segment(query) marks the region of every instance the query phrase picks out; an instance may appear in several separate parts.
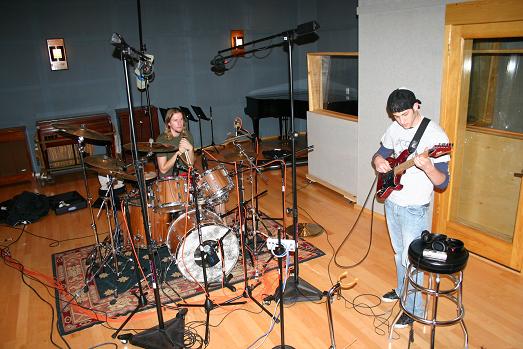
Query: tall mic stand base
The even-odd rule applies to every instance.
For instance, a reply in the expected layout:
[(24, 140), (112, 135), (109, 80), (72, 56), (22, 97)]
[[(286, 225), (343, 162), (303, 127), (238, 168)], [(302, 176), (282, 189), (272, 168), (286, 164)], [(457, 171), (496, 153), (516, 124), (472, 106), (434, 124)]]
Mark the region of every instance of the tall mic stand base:
[(141, 348), (156, 349), (171, 348), (180, 349), (184, 348), (185, 315), (187, 313), (187, 309), (181, 309), (176, 316), (176, 317), (166, 322), (163, 329), (160, 329), (158, 325), (154, 327), (132, 336), (129, 340), (130, 343)]
[(272, 348), (275, 349), (293, 349), (295, 348), (289, 345), (278, 345)]
[[(283, 304), (292, 304), (297, 302), (316, 301), (321, 300), (323, 296), (323, 292), (318, 289), (299, 277), (297, 283), (294, 276), (290, 276), (287, 281), (283, 296)], [(274, 296), (276, 301), (279, 300), (280, 294), (279, 288), (277, 289)]]

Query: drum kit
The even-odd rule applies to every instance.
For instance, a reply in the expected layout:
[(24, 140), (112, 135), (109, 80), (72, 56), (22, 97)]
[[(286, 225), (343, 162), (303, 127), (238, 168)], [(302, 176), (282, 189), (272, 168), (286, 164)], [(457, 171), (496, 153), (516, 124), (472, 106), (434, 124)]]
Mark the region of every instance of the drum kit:
[[(117, 297), (116, 280), (126, 266), (119, 266), (118, 256), (123, 256), (130, 248), (145, 249), (151, 247), (157, 250), (166, 245), (171, 257), (171, 263), (177, 266), (182, 276), (190, 281), (201, 283), (205, 282), (219, 282), (227, 278), (235, 266), (240, 256), (240, 238), (241, 228), (227, 225), (222, 217), (224, 204), (228, 202), (230, 192), (234, 189), (233, 177), (240, 174), (229, 173), (224, 164), (246, 157), (248, 163), (252, 163), (252, 153), (241, 150), (237, 154), (223, 153), (225, 160), (214, 167), (206, 169), (200, 173), (194, 169), (189, 175), (172, 176), (157, 178), (155, 171), (146, 173), (147, 210), (152, 246), (148, 246), (139, 195), (134, 189), (120, 197), (127, 229), (123, 231), (117, 211), (115, 194), (112, 188), (117, 181), (130, 182), (131, 187), (138, 181), (134, 171), (134, 166), (106, 155), (84, 155), (84, 142), (99, 143), (111, 142), (109, 137), (81, 126), (77, 128), (57, 124), (53, 125), (58, 132), (77, 139), (91, 219), (91, 224), (95, 237), (95, 246), (86, 262), (87, 268), (86, 285), (107, 267), (113, 271), (115, 278), (115, 297)], [(109, 229), (108, 237), (100, 241), (97, 230), (92, 205), (92, 199), (87, 182), (86, 169), (94, 170), (98, 175), (107, 177), (109, 190), (103, 199), (98, 216), (105, 207)], [(148, 154), (139, 161), (145, 164), (148, 156), (177, 151), (173, 146), (155, 142), (141, 142), (136, 144), (138, 152)], [(203, 274), (202, 250), (206, 252), (205, 257), (206, 281)], [(131, 149), (130, 144), (126, 144), (123, 149)], [(237, 140), (230, 141), (236, 144)]]

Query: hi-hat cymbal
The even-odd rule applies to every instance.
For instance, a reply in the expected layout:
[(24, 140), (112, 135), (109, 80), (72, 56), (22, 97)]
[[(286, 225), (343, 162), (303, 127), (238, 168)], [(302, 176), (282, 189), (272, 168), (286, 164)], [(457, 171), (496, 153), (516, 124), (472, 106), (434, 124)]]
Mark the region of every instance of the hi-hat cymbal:
[(94, 156), (89, 156), (84, 159), (85, 163), (91, 166), (111, 171), (123, 171), (126, 165), (123, 161), (109, 157), (105, 155), (92, 155)]
[(76, 137), (80, 138), (81, 137), (88, 140), (106, 142), (111, 143), (111, 138), (96, 131), (88, 129), (83, 124), (78, 127), (74, 127), (69, 125), (57, 124), (52, 124), (53, 127), (59, 132), (65, 133), (67, 135)]
[[(176, 152), (178, 149), (172, 145), (162, 143), (154, 142), (137, 142), (137, 149), (139, 152), (143, 152), (150, 153), (148, 152), (157, 153), (172, 152)], [(124, 145), (124, 149), (126, 150), (130, 150), (132, 149), (132, 145), (133, 144), (129, 143)]]

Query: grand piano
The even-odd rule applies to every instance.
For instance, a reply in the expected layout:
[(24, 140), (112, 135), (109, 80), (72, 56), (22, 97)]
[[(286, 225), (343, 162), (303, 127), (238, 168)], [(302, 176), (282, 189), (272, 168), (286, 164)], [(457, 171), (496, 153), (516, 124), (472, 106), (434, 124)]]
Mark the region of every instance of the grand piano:
[[(284, 136), (288, 134), (289, 130), (291, 113), (290, 106), (290, 98), (288, 92), (264, 92), (260, 93), (254, 93), (246, 96), (246, 103), (245, 112), (252, 120), (254, 132), (258, 138), (259, 134), (259, 125), (260, 119), (269, 117), (278, 118), (279, 124), (280, 136)], [(295, 118), (306, 119), (308, 108), (308, 98), (307, 91), (299, 91), (294, 93), (294, 114)]]
[[(271, 117), (278, 118), (279, 124), (280, 136), (284, 136), (288, 134), (290, 125), (289, 121), (291, 116), (290, 107), (290, 98), (288, 92), (262, 92), (258, 93), (253, 93), (246, 96), (246, 103), (245, 112), (252, 120), (254, 132), (258, 138), (259, 134), (259, 123), (261, 118), (266, 118)], [(345, 100), (345, 95), (341, 96), (335, 96), (332, 102), (327, 103), (326, 109), (342, 113), (353, 115), (358, 115), (358, 100)], [(306, 119), (308, 109), (308, 93), (305, 89), (294, 92), (294, 114), (295, 118)]]

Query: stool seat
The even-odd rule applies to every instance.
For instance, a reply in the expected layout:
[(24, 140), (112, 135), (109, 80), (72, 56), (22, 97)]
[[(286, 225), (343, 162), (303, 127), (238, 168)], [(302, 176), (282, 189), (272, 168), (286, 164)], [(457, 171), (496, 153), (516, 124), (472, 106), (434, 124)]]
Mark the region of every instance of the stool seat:
[(427, 258), (423, 256), (423, 250), (427, 248), (426, 244), (419, 238), (414, 240), (409, 246), (408, 255), (410, 263), (420, 269), (433, 273), (448, 274), (452, 274), (463, 270), (467, 264), (469, 253), (465, 248), (457, 251), (447, 253), (447, 259), (443, 261)]

